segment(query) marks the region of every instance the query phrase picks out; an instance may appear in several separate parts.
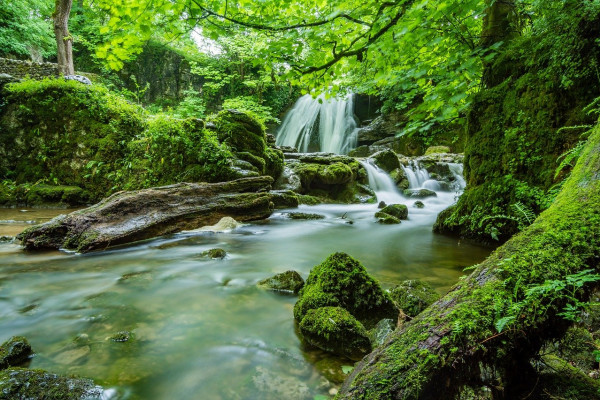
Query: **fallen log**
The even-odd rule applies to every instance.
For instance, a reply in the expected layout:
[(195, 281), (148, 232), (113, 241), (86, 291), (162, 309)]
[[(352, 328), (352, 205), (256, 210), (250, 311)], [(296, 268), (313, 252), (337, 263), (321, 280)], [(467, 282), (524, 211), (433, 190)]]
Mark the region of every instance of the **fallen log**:
[(573, 171), (552, 206), (538, 217), (534, 223), (497, 250), (440, 299), (411, 321), (398, 328), (385, 343), (363, 359), (346, 380), (339, 393), (337, 399), (454, 399), (463, 387), (485, 387), (494, 399), (517, 399), (526, 389), (532, 369), (530, 359), (535, 356), (544, 342), (561, 334), (577, 314), (577, 310), (588, 297), (590, 288), (598, 278), (600, 254), (600, 125), (594, 129)]
[(65, 215), (61, 215), (46, 223), (26, 229), (18, 237), (26, 249), (63, 249), (87, 252), (185, 230), (189, 230), (216, 223), (223, 217), (228, 216), (240, 221), (264, 219), (271, 215), (273, 208), (273, 196), (268, 191), (273, 181), (269, 176), (238, 179), (234, 181), (218, 183), (184, 183), (134, 191), (119, 192), (88, 208)]

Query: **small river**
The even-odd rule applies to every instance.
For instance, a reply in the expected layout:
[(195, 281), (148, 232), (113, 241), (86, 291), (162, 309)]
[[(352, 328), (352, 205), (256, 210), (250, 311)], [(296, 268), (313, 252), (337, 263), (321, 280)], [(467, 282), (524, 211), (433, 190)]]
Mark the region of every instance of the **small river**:
[[(431, 232), (437, 213), (456, 200), (456, 193), (439, 192), (437, 197), (424, 200), (425, 209), (413, 208), (414, 200), (395, 198), (409, 206), (409, 219), (398, 225), (379, 225), (373, 216), (378, 205), (320, 205), (288, 210), (323, 214), (326, 219), (310, 221), (290, 220), (281, 210), (267, 220), (246, 225), (228, 232), (194, 232), (171, 235), (113, 250), (81, 255), (62, 252), (25, 252), (15, 243), (0, 244), (0, 343), (14, 335), (25, 335), (36, 352), (30, 367), (91, 378), (108, 389), (107, 399), (315, 399), (335, 392), (338, 380), (343, 379), (341, 367), (352, 363), (303, 346), (295, 332), (292, 309), (296, 299), (256, 288), (257, 281), (289, 269), (295, 269), (306, 279), (312, 267), (334, 252), (343, 250), (359, 260), (386, 289), (406, 279), (418, 278), (429, 282), (441, 293), (447, 290), (464, 274), (464, 268), (482, 261), (491, 251)], [(29, 210), (1, 209), (0, 214), (0, 235), (13, 235), (35, 221), (42, 222), (66, 210)], [(215, 247), (224, 248), (228, 254), (222, 261), (202, 258), (199, 253)], [(110, 337), (122, 331), (132, 332), (128, 342), (113, 341)]]

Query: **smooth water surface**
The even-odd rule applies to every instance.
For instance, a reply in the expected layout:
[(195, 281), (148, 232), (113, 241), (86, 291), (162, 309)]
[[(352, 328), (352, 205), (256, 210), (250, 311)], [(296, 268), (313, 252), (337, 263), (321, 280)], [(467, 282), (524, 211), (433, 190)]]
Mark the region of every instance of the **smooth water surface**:
[[(289, 269), (296, 269), (306, 278), (311, 268), (325, 259), (331, 252), (343, 251), (360, 260), (371, 274), (387, 288), (405, 279), (420, 278), (430, 283), (443, 293), (464, 274), (463, 268), (484, 260), (490, 250), (462, 243), (455, 239), (433, 234), (431, 228), (437, 213), (454, 201), (454, 193), (439, 193), (438, 197), (424, 200), (425, 209), (413, 208), (414, 200), (395, 198), (409, 205), (409, 220), (393, 226), (379, 225), (373, 215), (377, 210), (377, 205), (333, 205), (305, 206), (292, 210), (326, 215), (324, 220), (306, 221), (290, 220), (280, 211), (268, 220), (246, 225), (229, 232), (205, 232), (177, 234), (113, 250), (83, 255), (60, 252), (24, 252), (16, 244), (0, 244), (0, 343), (15, 334), (28, 337), (36, 353), (29, 367), (93, 378), (99, 384), (116, 389), (115, 398), (145, 399), (309, 399), (335, 391), (335, 385), (325, 380), (350, 361), (332, 359), (321, 352), (303, 348), (295, 332), (292, 310), (296, 298), (263, 291), (255, 286), (259, 280)], [(229, 253), (225, 260), (212, 260), (201, 257), (199, 253), (215, 247), (223, 248)], [(29, 214), (14, 210), (2, 210), (0, 219), (10, 221)], [(131, 331), (132, 339), (127, 342), (116, 342), (110, 338), (121, 331)], [(0, 236), (13, 232), (2, 225)], [(40, 219), (47, 218), (49, 210)]]

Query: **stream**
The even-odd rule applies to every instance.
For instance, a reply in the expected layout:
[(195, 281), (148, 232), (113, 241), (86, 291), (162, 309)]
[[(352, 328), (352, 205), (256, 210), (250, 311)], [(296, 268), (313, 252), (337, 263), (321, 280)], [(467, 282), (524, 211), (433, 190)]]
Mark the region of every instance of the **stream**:
[[(373, 166), (366, 166), (380, 200), (406, 203), (409, 208), (409, 219), (398, 225), (379, 225), (373, 215), (377, 210), (377, 204), (303, 206), (293, 210), (279, 210), (267, 220), (249, 224), (228, 232), (187, 232), (163, 237), (112, 250), (82, 255), (62, 252), (25, 252), (14, 243), (0, 243), (0, 342), (14, 335), (26, 335), (36, 352), (30, 367), (91, 378), (108, 389), (105, 398), (128, 399), (309, 399), (333, 393), (343, 376), (342, 367), (353, 363), (304, 346), (295, 333), (292, 309), (296, 299), (259, 289), (255, 286), (258, 281), (289, 269), (296, 269), (305, 279), (313, 267), (333, 252), (344, 251), (361, 261), (386, 289), (404, 280), (417, 278), (429, 282), (442, 294), (464, 274), (463, 269), (484, 259), (491, 250), (432, 233), (431, 228), (437, 214), (457, 199), (457, 192), (438, 192), (438, 196), (422, 200), (426, 206), (421, 209), (385, 184), (386, 175)], [(70, 210), (33, 210), (1, 209), (0, 235), (13, 235), (25, 227)], [(292, 211), (323, 214), (326, 219), (305, 221), (288, 219), (285, 213)], [(215, 247), (224, 248), (228, 254), (224, 260), (205, 259), (199, 253)], [(122, 331), (130, 332), (130, 341), (116, 342), (112, 336)], [(426, 176), (422, 176), (413, 183), (427, 186)]]

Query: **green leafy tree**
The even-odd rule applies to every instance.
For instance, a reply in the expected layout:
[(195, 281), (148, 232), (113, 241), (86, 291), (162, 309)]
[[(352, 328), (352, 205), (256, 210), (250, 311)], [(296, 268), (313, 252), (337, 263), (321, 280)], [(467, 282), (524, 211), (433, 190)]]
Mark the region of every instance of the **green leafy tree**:
[(39, 62), (43, 58), (49, 58), (56, 54), (55, 44), (53, 38), (51, 22), (52, 6), (47, 0), (12, 0), (4, 3), (0, 9), (0, 56), (6, 57), (11, 56), (22, 58), (32, 58)]

